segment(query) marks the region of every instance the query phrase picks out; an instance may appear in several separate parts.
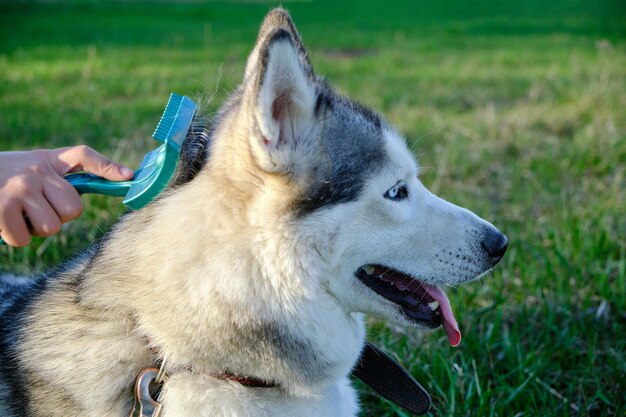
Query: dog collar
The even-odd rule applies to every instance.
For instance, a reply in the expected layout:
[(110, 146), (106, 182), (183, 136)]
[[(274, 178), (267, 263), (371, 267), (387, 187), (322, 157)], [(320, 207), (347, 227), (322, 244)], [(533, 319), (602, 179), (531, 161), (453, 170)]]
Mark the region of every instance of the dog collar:
[[(373, 344), (367, 342), (355, 367), (352, 371), (352, 375), (358, 378), (383, 397), (415, 415), (421, 415), (427, 413), (431, 406), (431, 398), (427, 392), (399, 363)], [(262, 388), (277, 388), (278, 384), (253, 377), (235, 375), (227, 373), (211, 374), (211, 376), (218, 379), (236, 382), (244, 386)]]
[[(244, 386), (262, 388), (275, 388), (279, 386), (277, 383), (260, 379), (252, 376), (247, 376), (237, 375), (226, 372), (221, 372), (217, 373), (208, 374), (212, 377), (221, 380), (236, 382)], [(166, 361), (162, 356), (158, 348), (151, 345), (150, 350), (156, 359), (155, 361), (159, 367), (159, 373), (165, 373), (165, 367)], [(182, 368), (193, 373), (193, 368), (190, 364)]]
[(279, 386), (279, 385), (273, 382), (262, 380), (261, 379), (249, 376), (245, 376), (235, 375), (227, 373), (219, 373), (215, 374), (211, 374), (211, 376), (217, 379), (236, 382), (244, 386), (250, 387), (261, 388), (275, 388)]
[(355, 367), (351, 373), (369, 386), (381, 396), (415, 415), (422, 415), (428, 412), (431, 406), (431, 398), (427, 391), (395, 360), (373, 344), (367, 342)]
[[(427, 391), (411, 376), (405, 368), (379, 348), (367, 341), (351, 374), (358, 378), (384, 398), (415, 415), (422, 415), (428, 412), (431, 406), (431, 398)], [(221, 380), (236, 382), (246, 387), (263, 388), (275, 388), (280, 387), (277, 383), (260, 379), (252, 376), (243, 376), (223, 372), (210, 374), (211, 377)], [(164, 373), (165, 364), (158, 349), (153, 346), (149, 348), (160, 364), (159, 373)], [(191, 365), (184, 368), (193, 372)]]

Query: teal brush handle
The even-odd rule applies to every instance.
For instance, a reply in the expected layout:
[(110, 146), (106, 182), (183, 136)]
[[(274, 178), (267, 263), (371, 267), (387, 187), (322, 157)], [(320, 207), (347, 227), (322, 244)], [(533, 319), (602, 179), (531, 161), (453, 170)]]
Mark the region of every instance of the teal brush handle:
[(71, 183), (80, 194), (92, 193), (95, 194), (102, 194), (112, 196), (125, 196), (133, 183), (133, 181), (124, 181), (118, 182), (110, 181), (92, 174), (84, 173), (78, 173), (74, 174), (65, 175), (64, 179)]

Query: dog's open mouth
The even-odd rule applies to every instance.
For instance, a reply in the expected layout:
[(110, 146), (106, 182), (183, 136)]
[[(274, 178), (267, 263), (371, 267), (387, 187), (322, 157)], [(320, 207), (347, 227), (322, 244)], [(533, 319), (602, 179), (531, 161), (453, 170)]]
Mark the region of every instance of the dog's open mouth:
[(355, 276), (379, 295), (401, 306), (404, 312), (409, 319), (430, 328), (435, 328), (442, 325), (447, 335), (450, 345), (457, 346), (461, 340), (461, 335), (447, 296), (440, 288), (423, 283), (412, 277), (393, 269), (379, 265), (364, 265), (356, 271)]

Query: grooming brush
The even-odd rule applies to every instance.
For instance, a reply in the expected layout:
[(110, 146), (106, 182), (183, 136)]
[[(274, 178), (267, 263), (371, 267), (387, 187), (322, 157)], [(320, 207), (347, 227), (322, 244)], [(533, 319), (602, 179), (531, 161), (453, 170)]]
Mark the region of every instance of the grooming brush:
[(117, 182), (107, 180), (92, 174), (84, 173), (70, 174), (64, 177), (68, 181), (82, 194), (93, 193), (115, 196), (124, 196), (123, 204), (132, 209), (138, 210), (153, 201), (166, 187), (170, 182), (178, 164), (182, 144), (190, 128), (197, 107), (195, 103), (187, 97), (172, 93), (162, 116), (153, 135), (154, 139), (163, 143), (162, 145), (145, 155), (132, 180)]
[[(177, 167), (181, 151), (181, 147), (191, 128), (197, 106), (190, 98), (172, 93), (165, 109), (153, 135), (154, 140), (161, 141), (162, 145), (145, 155), (141, 164), (135, 172), (132, 180), (116, 182), (107, 180), (89, 173), (79, 173), (69, 174), (64, 177), (80, 194), (91, 193), (124, 197), (123, 204), (132, 209), (137, 210), (152, 202), (171, 182)], [(4, 243), (0, 238), (0, 244)]]

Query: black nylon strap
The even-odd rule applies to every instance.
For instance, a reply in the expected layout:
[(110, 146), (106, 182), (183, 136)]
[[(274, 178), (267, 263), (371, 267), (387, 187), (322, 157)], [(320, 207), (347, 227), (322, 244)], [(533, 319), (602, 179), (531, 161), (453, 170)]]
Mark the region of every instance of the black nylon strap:
[(395, 360), (374, 345), (367, 342), (356, 365), (351, 373), (360, 379), (383, 397), (415, 415), (422, 415), (429, 411), (431, 404), (431, 397), (418, 382)]

